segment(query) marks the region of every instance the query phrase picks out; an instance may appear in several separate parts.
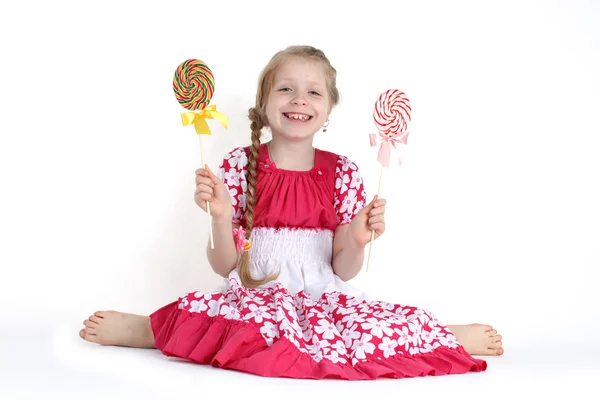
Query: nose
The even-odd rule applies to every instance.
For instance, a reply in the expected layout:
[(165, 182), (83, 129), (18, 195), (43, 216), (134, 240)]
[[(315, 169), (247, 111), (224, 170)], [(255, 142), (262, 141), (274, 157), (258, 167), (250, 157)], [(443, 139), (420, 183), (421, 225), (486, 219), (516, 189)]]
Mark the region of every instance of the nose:
[(305, 105), (307, 104), (306, 100), (302, 94), (299, 93), (292, 99), (292, 103), (296, 105)]

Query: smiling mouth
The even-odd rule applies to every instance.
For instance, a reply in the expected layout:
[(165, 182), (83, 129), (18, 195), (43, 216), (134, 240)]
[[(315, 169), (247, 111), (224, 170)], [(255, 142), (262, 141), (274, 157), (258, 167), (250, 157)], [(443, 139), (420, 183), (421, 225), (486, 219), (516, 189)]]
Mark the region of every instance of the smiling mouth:
[(312, 120), (312, 116), (307, 115), (303, 114), (291, 113), (283, 113), (284, 116), (288, 119), (296, 121), (305, 122), (310, 120), (311, 118)]

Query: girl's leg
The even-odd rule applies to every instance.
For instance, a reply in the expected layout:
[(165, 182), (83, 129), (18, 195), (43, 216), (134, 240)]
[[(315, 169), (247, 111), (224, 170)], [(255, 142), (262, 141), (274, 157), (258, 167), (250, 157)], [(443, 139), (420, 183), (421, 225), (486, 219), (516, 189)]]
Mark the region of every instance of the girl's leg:
[(154, 348), (154, 338), (150, 323), (150, 317), (113, 311), (98, 311), (84, 321), (85, 328), (79, 332), (80, 337), (91, 342), (103, 345), (107, 345), (143, 348)]
[(502, 337), (491, 325), (477, 324), (471, 324), (467, 325), (449, 325), (447, 327), (454, 335), (458, 341), (470, 355), (488, 355), (492, 356), (501, 355), (505, 352), (502, 347)]
[[(84, 321), (85, 328), (80, 331), (80, 337), (88, 341), (98, 344), (142, 348), (154, 348), (154, 338), (149, 317), (112, 311), (98, 311)], [(492, 326), (481, 324), (470, 324), (468, 325), (451, 325), (447, 326), (467, 352), (473, 355), (501, 355), (505, 352), (502, 347), (502, 338)]]

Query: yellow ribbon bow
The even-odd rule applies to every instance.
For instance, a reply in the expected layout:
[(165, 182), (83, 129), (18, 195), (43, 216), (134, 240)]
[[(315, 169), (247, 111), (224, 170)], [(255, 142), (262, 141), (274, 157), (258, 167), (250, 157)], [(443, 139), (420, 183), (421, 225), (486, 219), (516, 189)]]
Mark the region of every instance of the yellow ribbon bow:
[(190, 112), (182, 113), (182, 122), (185, 127), (193, 123), (195, 127), (197, 134), (213, 135), (212, 134), (209, 127), (205, 119), (210, 118), (215, 119), (223, 125), (227, 130), (228, 126), (228, 119), (226, 115), (222, 113), (217, 111), (215, 105), (210, 106), (206, 107), (199, 112)]

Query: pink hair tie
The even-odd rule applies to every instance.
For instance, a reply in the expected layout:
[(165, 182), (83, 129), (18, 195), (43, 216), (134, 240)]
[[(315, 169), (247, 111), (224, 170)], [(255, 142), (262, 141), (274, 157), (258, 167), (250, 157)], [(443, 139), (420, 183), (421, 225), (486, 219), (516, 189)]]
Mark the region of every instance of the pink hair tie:
[(235, 243), (238, 250), (241, 252), (249, 251), (251, 247), (249, 240), (246, 239), (245, 234), (246, 234), (245, 230), (241, 227), (233, 230)]

